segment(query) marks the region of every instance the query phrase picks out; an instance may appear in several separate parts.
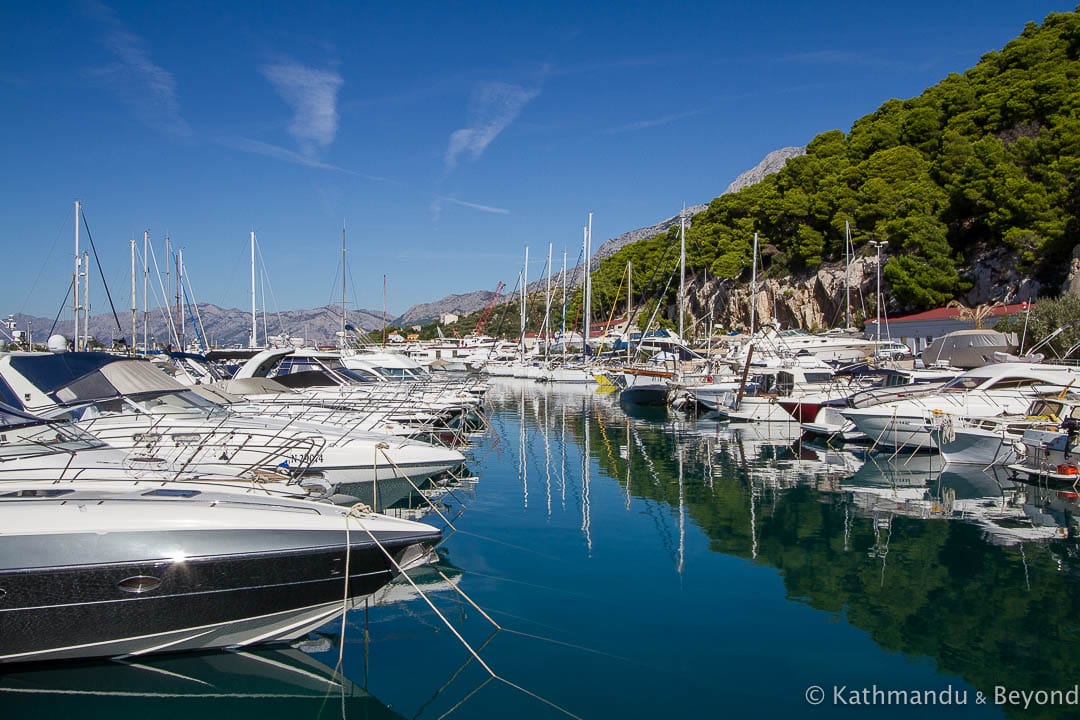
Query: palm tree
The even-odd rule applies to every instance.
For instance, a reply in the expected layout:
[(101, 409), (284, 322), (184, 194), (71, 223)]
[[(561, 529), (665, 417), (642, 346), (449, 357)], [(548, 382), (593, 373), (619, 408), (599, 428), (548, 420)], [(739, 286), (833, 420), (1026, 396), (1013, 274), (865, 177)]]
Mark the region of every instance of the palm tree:
[(981, 304), (974, 307), (969, 307), (956, 300), (952, 300), (945, 306), (948, 308), (959, 308), (956, 318), (960, 320), (969, 320), (973, 321), (975, 329), (982, 329), (984, 320), (992, 315), (994, 309), (1005, 306), (1004, 302), (998, 301)]

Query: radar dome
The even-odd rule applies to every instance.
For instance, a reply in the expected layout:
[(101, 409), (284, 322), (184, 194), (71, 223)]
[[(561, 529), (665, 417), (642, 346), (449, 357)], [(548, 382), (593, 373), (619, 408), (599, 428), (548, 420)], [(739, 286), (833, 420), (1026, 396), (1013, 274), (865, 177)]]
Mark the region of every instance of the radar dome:
[(49, 352), (56, 353), (62, 353), (68, 351), (68, 340), (62, 335), (56, 334), (49, 337), (47, 344)]

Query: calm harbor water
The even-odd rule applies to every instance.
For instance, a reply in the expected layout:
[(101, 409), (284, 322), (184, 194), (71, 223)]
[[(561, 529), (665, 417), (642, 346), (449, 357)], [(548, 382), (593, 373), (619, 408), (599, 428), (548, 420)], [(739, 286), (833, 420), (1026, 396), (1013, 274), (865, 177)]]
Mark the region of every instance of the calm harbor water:
[[(330, 693), (319, 679), (338, 663), (340, 625), (331, 626), (303, 652), (280, 650), (157, 659), (132, 667), (113, 662), (4, 672), (0, 711), (6, 719), (57, 715), (202, 717), (637, 718), (707, 716), (1065, 718), (1080, 713), (1067, 694), (1080, 680), (1080, 563), (1071, 533), (1073, 500), (976, 470), (945, 468), (928, 456), (889, 458), (805, 444), (780, 429), (765, 426), (731, 427), (708, 418), (620, 407), (617, 398), (590, 389), (496, 380), (489, 391), (491, 431), (472, 446), (470, 468), (480, 479), (441, 500), (451, 522), (438, 573), (419, 575), (416, 583), (495, 675), (494, 680), (411, 586), (397, 582), (380, 602), (348, 614), (341, 669), (346, 678)], [(1003, 692), (1060, 691), (1058, 696), (1028, 696), (1029, 707), (998, 704)]]

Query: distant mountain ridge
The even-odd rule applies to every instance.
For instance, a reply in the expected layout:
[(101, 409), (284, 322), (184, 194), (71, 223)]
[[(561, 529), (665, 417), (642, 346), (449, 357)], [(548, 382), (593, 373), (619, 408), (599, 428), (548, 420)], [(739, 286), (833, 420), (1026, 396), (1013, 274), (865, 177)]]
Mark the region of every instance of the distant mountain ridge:
[[(257, 315), (258, 342), (263, 345), (266, 335), (298, 337), (315, 343), (326, 344), (334, 341), (342, 323), (341, 307), (328, 305), (313, 309), (284, 311)], [(193, 308), (186, 320), (183, 334), (185, 346), (201, 335), (211, 345), (223, 347), (248, 345), (252, 325), (250, 311), (231, 308), (222, 308), (212, 304), (202, 303)], [(119, 330), (112, 313), (91, 315), (88, 334), (106, 346), (111, 345), (113, 338), (128, 337), (131, 333), (130, 313), (121, 313)], [(347, 323), (352, 326), (374, 334), (384, 326), (383, 313), (369, 310), (347, 310)], [(20, 314), (15, 314), (16, 329), (26, 331), (29, 324), (35, 343), (45, 343), (53, 325), (53, 320)], [(151, 311), (147, 324), (151, 342), (167, 342), (172, 333), (163, 309), (157, 308)], [(52, 332), (72, 338), (74, 325), (69, 314), (66, 319), (57, 322)], [(138, 340), (141, 345), (143, 334), (143, 313), (139, 311), (136, 321)], [(198, 333), (193, 329), (191, 315), (196, 316), (200, 326)], [(387, 319), (385, 326), (394, 324), (393, 319)]]

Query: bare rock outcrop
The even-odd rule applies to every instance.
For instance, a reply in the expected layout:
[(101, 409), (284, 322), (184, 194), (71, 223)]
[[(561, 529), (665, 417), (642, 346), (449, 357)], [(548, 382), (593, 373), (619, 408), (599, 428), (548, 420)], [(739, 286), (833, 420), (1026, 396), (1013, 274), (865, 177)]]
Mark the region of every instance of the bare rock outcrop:
[(710, 317), (714, 326), (735, 330), (749, 328), (752, 302), (756, 325), (777, 320), (782, 326), (818, 330), (845, 326), (845, 284), (849, 289), (848, 293), (852, 325), (857, 325), (875, 313), (876, 268), (874, 256), (854, 258), (846, 271), (843, 263), (824, 264), (817, 273), (805, 277), (759, 278), (757, 291), (753, 292), (746, 280), (712, 279), (703, 284), (697, 278), (688, 296), (688, 315), (699, 328), (709, 325)]

